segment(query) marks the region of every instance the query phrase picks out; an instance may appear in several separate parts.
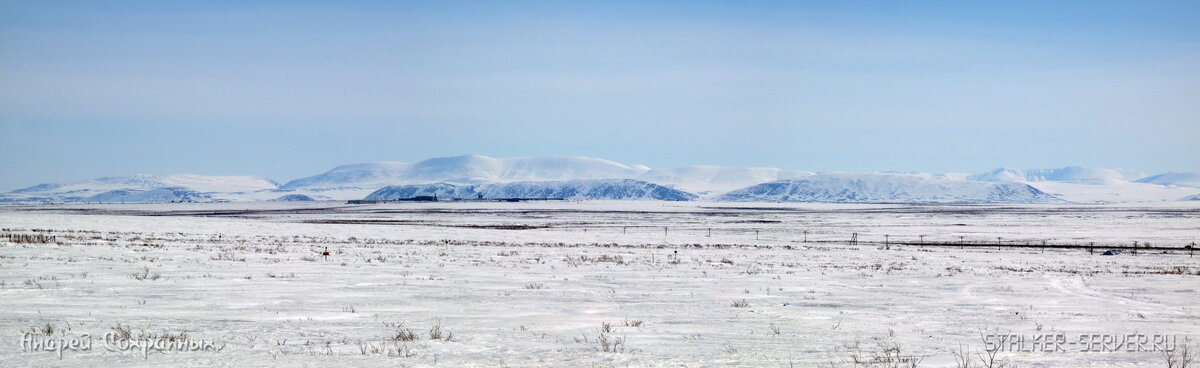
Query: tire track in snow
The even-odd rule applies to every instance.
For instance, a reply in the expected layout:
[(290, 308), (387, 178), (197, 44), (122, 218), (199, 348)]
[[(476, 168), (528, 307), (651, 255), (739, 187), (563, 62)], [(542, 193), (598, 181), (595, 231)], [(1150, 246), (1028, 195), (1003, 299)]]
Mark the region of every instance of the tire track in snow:
[(1188, 313), (1181, 308), (1173, 308), (1163, 303), (1138, 300), (1128, 296), (1119, 295), (1115, 293), (1105, 292), (1088, 286), (1083, 277), (1072, 277), (1066, 280), (1045, 275), (1053, 287), (1064, 294), (1080, 297), (1089, 298), (1101, 301), (1105, 303), (1116, 303), (1131, 308), (1146, 309), (1146, 312), (1159, 313), (1169, 313), (1177, 315), (1185, 315)]

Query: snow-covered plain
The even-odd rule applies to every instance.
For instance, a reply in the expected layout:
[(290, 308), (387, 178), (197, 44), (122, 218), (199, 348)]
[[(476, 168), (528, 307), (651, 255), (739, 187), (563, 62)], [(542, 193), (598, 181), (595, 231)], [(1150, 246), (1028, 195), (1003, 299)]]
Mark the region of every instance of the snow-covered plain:
[[(1200, 260), (1182, 251), (1105, 256), (1080, 249), (1017, 248), (1010, 245), (1048, 243), (1178, 247), (1200, 240), (1200, 202), (1172, 202), (1138, 205), (867, 205), (615, 201), (611, 202), (419, 203), (348, 206), (340, 202), (0, 205), (0, 311), (0, 329), (9, 340), (0, 351), (0, 366), (584, 366), (819, 366), (854, 367), (853, 356), (869, 357), (895, 347), (929, 367), (952, 366), (955, 351), (982, 349), (980, 333), (1045, 334), (1170, 334), (1200, 338)], [(221, 351), (128, 353), (106, 351), (99, 341), (91, 351), (22, 352), (22, 333), (50, 324), (56, 336), (103, 335), (118, 326), (141, 332), (217, 340)], [(1023, 367), (1164, 367), (1161, 352), (1114, 352), (1001, 352), (999, 356)], [(923, 239), (927, 242), (998, 242), (1011, 246), (981, 247), (891, 245)], [(16, 240), (19, 233), (54, 236), (47, 244)], [(442, 339), (431, 339), (432, 326), (441, 326)], [(847, 243), (855, 232), (860, 244)]]

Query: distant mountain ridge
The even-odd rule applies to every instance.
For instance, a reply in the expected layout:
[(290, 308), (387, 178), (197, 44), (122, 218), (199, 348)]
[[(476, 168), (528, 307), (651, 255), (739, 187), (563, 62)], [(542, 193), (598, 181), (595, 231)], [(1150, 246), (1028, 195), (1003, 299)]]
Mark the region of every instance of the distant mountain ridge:
[(463, 184), (522, 181), (549, 181), (599, 179), (616, 179), (633, 178), (651, 169), (638, 165), (625, 165), (607, 160), (580, 156), (564, 157), (553, 156), (543, 157), (528, 157), (494, 158), (478, 155), (460, 156), (430, 159), (414, 163), (387, 162), (365, 163), (339, 166), (325, 173), (287, 182), (280, 188), (291, 189), (322, 187), (350, 187), (382, 183), (387, 184), (406, 184), (442, 182)]
[(210, 176), (186, 174), (158, 176), (154, 175), (139, 174), (137, 175), (103, 177), (91, 180), (63, 183), (41, 184), (15, 190), (0, 196), (0, 201), (95, 201), (99, 202), (196, 201), (211, 200), (213, 196), (203, 193), (246, 193), (277, 189), (278, 184), (270, 179), (251, 176)]
[(87, 202), (126, 203), (159, 202), (186, 202), (209, 201), (213, 199), (210, 194), (197, 192), (186, 188), (178, 187), (170, 187), (168, 188), (159, 188), (143, 190), (122, 189), (105, 192), (82, 199), (82, 201)]
[(820, 174), (798, 179), (784, 180), (760, 184), (729, 192), (716, 198), (721, 201), (750, 202), (815, 202), (838, 203), (1037, 203), (1058, 202), (1062, 200), (1026, 184), (1018, 183), (993, 183), (944, 179), (930, 175), (910, 174), (854, 174), (836, 173), (832, 174)]
[(1191, 187), (1200, 187), (1200, 173), (1194, 172), (1169, 172), (1166, 173), (1150, 176), (1135, 180), (1135, 182), (1144, 183), (1164, 185), (1171, 185)]
[[(550, 194), (582, 199), (648, 197), (663, 200), (700, 199), (730, 201), (747, 201), (880, 202), (901, 203), (908, 202), (1023, 203), (1047, 201), (1043, 194), (1076, 203), (1101, 203), (1174, 201), (1200, 193), (1200, 174), (1185, 172), (1147, 176), (1124, 170), (1071, 166), (1054, 169), (1018, 169), (1002, 168), (979, 174), (950, 174), (818, 173), (759, 167), (691, 166), (669, 169), (657, 169), (582, 156), (553, 156), (496, 158), (478, 155), (431, 158), (416, 162), (379, 162), (341, 165), (320, 174), (292, 180), (282, 185), (268, 179), (250, 176), (156, 175), (113, 176), (78, 182), (40, 184), (0, 194), (0, 202), (147, 201), (202, 201), (337, 200), (361, 199), (386, 187), (411, 185), (424, 190), (452, 190), (438, 185), (452, 185), (455, 190), (467, 190), (476, 197), (483, 189), (514, 197)], [(646, 184), (623, 182), (592, 194), (578, 195), (571, 192), (584, 190), (583, 186), (563, 182), (631, 180)], [(1026, 184), (1042, 194), (1028, 191)], [(167, 190), (145, 193), (153, 189)], [(634, 191), (618, 195), (623, 190)]]
[(672, 169), (654, 169), (641, 174), (637, 179), (667, 185), (699, 194), (717, 194), (752, 185), (772, 181), (804, 177), (814, 173), (801, 171), (789, 171), (776, 168), (754, 168), (707, 166), (689, 166)]
[(549, 181), (611, 179), (634, 179), (656, 183), (691, 192), (717, 194), (746, 186), (769, 181), (799, 177), (813, 174), (809, 172), (783, 170), (775, 168), (753, 168), (706, 166), (692, 166), (670, 169), (651, 169), (642, 165), (626, 165), (607, 160), (586, 157), (566, 156), (495, 158), (477, 155), (461, 156), (430, 159), (415, 163), (387, 162), (365, 163), (338, 166), (328, 172), (287, 182), (280, 188), (287, 190), (309, 190), (326, 191), (336, 189), (380, 187), (386, 185), (405, 184), (448, 183), (471, 184), (521, 181)]
[(366, 200), (387, 200), (408, 199), (423, 196), (435, 196), (440, 199), (556, 199), (579, 200), (641, 200), (688, 201), (698, 199), (697, 195), (655, 184), (631, 179), (597, 179), (591, 180), (513, 182), (506, 183), (474, 184), (465, 185), (448, 183), (441, 183), (387, 186), (365, 197)]
[(1073, 166), (1053, 169), (1022, 169), (1000, 168), (984, 173), (968, 176), (970, 180), (989, 182), (1041, 182), (1046, 181), (1101, 185), (1119, 183), (1128, 179), (1119, 170), (1098, 168), (1092, 168)]

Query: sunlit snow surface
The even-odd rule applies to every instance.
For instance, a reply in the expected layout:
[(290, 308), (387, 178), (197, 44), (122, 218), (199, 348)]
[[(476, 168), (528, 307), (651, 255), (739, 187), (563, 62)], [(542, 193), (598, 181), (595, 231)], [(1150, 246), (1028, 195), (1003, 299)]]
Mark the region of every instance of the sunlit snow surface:
[[(883, 246), (897, 242), (997, 242), (1008, 244), (1069, 244), (1181, 246), (1200, 239), (1200, 202), (1179, 202), (1144, 205), (1002, 205), (953, 206), (627, 202), (421, 203), (351, 206), (336, 202), (262, 202), (248, 203), (105, 205), (0, 205), (0, 225), (6, 234), (42, 234), (56, 237), (48, 244), (0, 242), (0, 337), (0, 366), (511, 366), (848, 366), (853, 353), (870, 354), (882, 343), (923, 358), (922, 367), (953, 365), (952, 350), (982, 348), (980, 333), (1173, 334), (1200, 339), (1200, 260), (1182, 251), (1103, 256), (1079, 249)], [(134, 332), (179, 333), (225, 343), (220, 352), (121, 353), (106, 351), (100, 341), (89, 351), (67, 351), (61, 360), (52, 352), (21, 352), (22, 332), (47, 324), (56, 326), (55, 334), (104, 336), (114, 325), (131, 326)], [(999, 355), (1022, 367), (1164, 367), (1161, 353), (1005, 352)], [(612, 323), (607, 340), (623, 339), (622, 353), (604, 352), (598, 338), (605, 322)], [(431, 341), (429, 329), (439, 322), (454, 338)], [(392, 342), (398, 331), (413, 330), (416, 341)], [(137, 280), (147, 270), (159, 279)], [(857, 232), (860, 245), (846, 243)]]

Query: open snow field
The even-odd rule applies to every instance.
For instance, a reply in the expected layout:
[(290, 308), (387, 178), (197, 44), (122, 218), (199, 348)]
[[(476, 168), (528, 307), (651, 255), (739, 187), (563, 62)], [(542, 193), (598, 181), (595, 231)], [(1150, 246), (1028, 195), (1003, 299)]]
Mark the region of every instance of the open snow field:
[[(1153, 335), (1200, 339), (1200, 260), (1183, 251), (1146, 251), (1106, 256), (1080, 249), (1014, 247), (1039, 243), (1080, 245), (1180, 247), (1200, 240), (1200, 204), (938, 206), (623, 202), (427, 203), (347, 206), (338, 202), (290, 203), (0, 205), (0, 339), (0, 366), (502, 366), (608, 367), (678, 366), (857, 367), (898, 355), (923, 367), (955, 366), (955, 353), (968, 351), (977, 367), (986, 335), (1061, 335), (1073, 343), (1080, 336)], [(1163, 352), (1131, 352), (1111, 351), (1001, 351), (995, 357), (1023, 367), (1163, 367)], [(104, 335), (208, 341), (217, 347), (198, 351), (109, 351)], [(92, 348), (57, 352), (27, 351), (24, 339), (78, 338), (89, 333)], [(923, 240), (964, 246), (895, 245)]]

